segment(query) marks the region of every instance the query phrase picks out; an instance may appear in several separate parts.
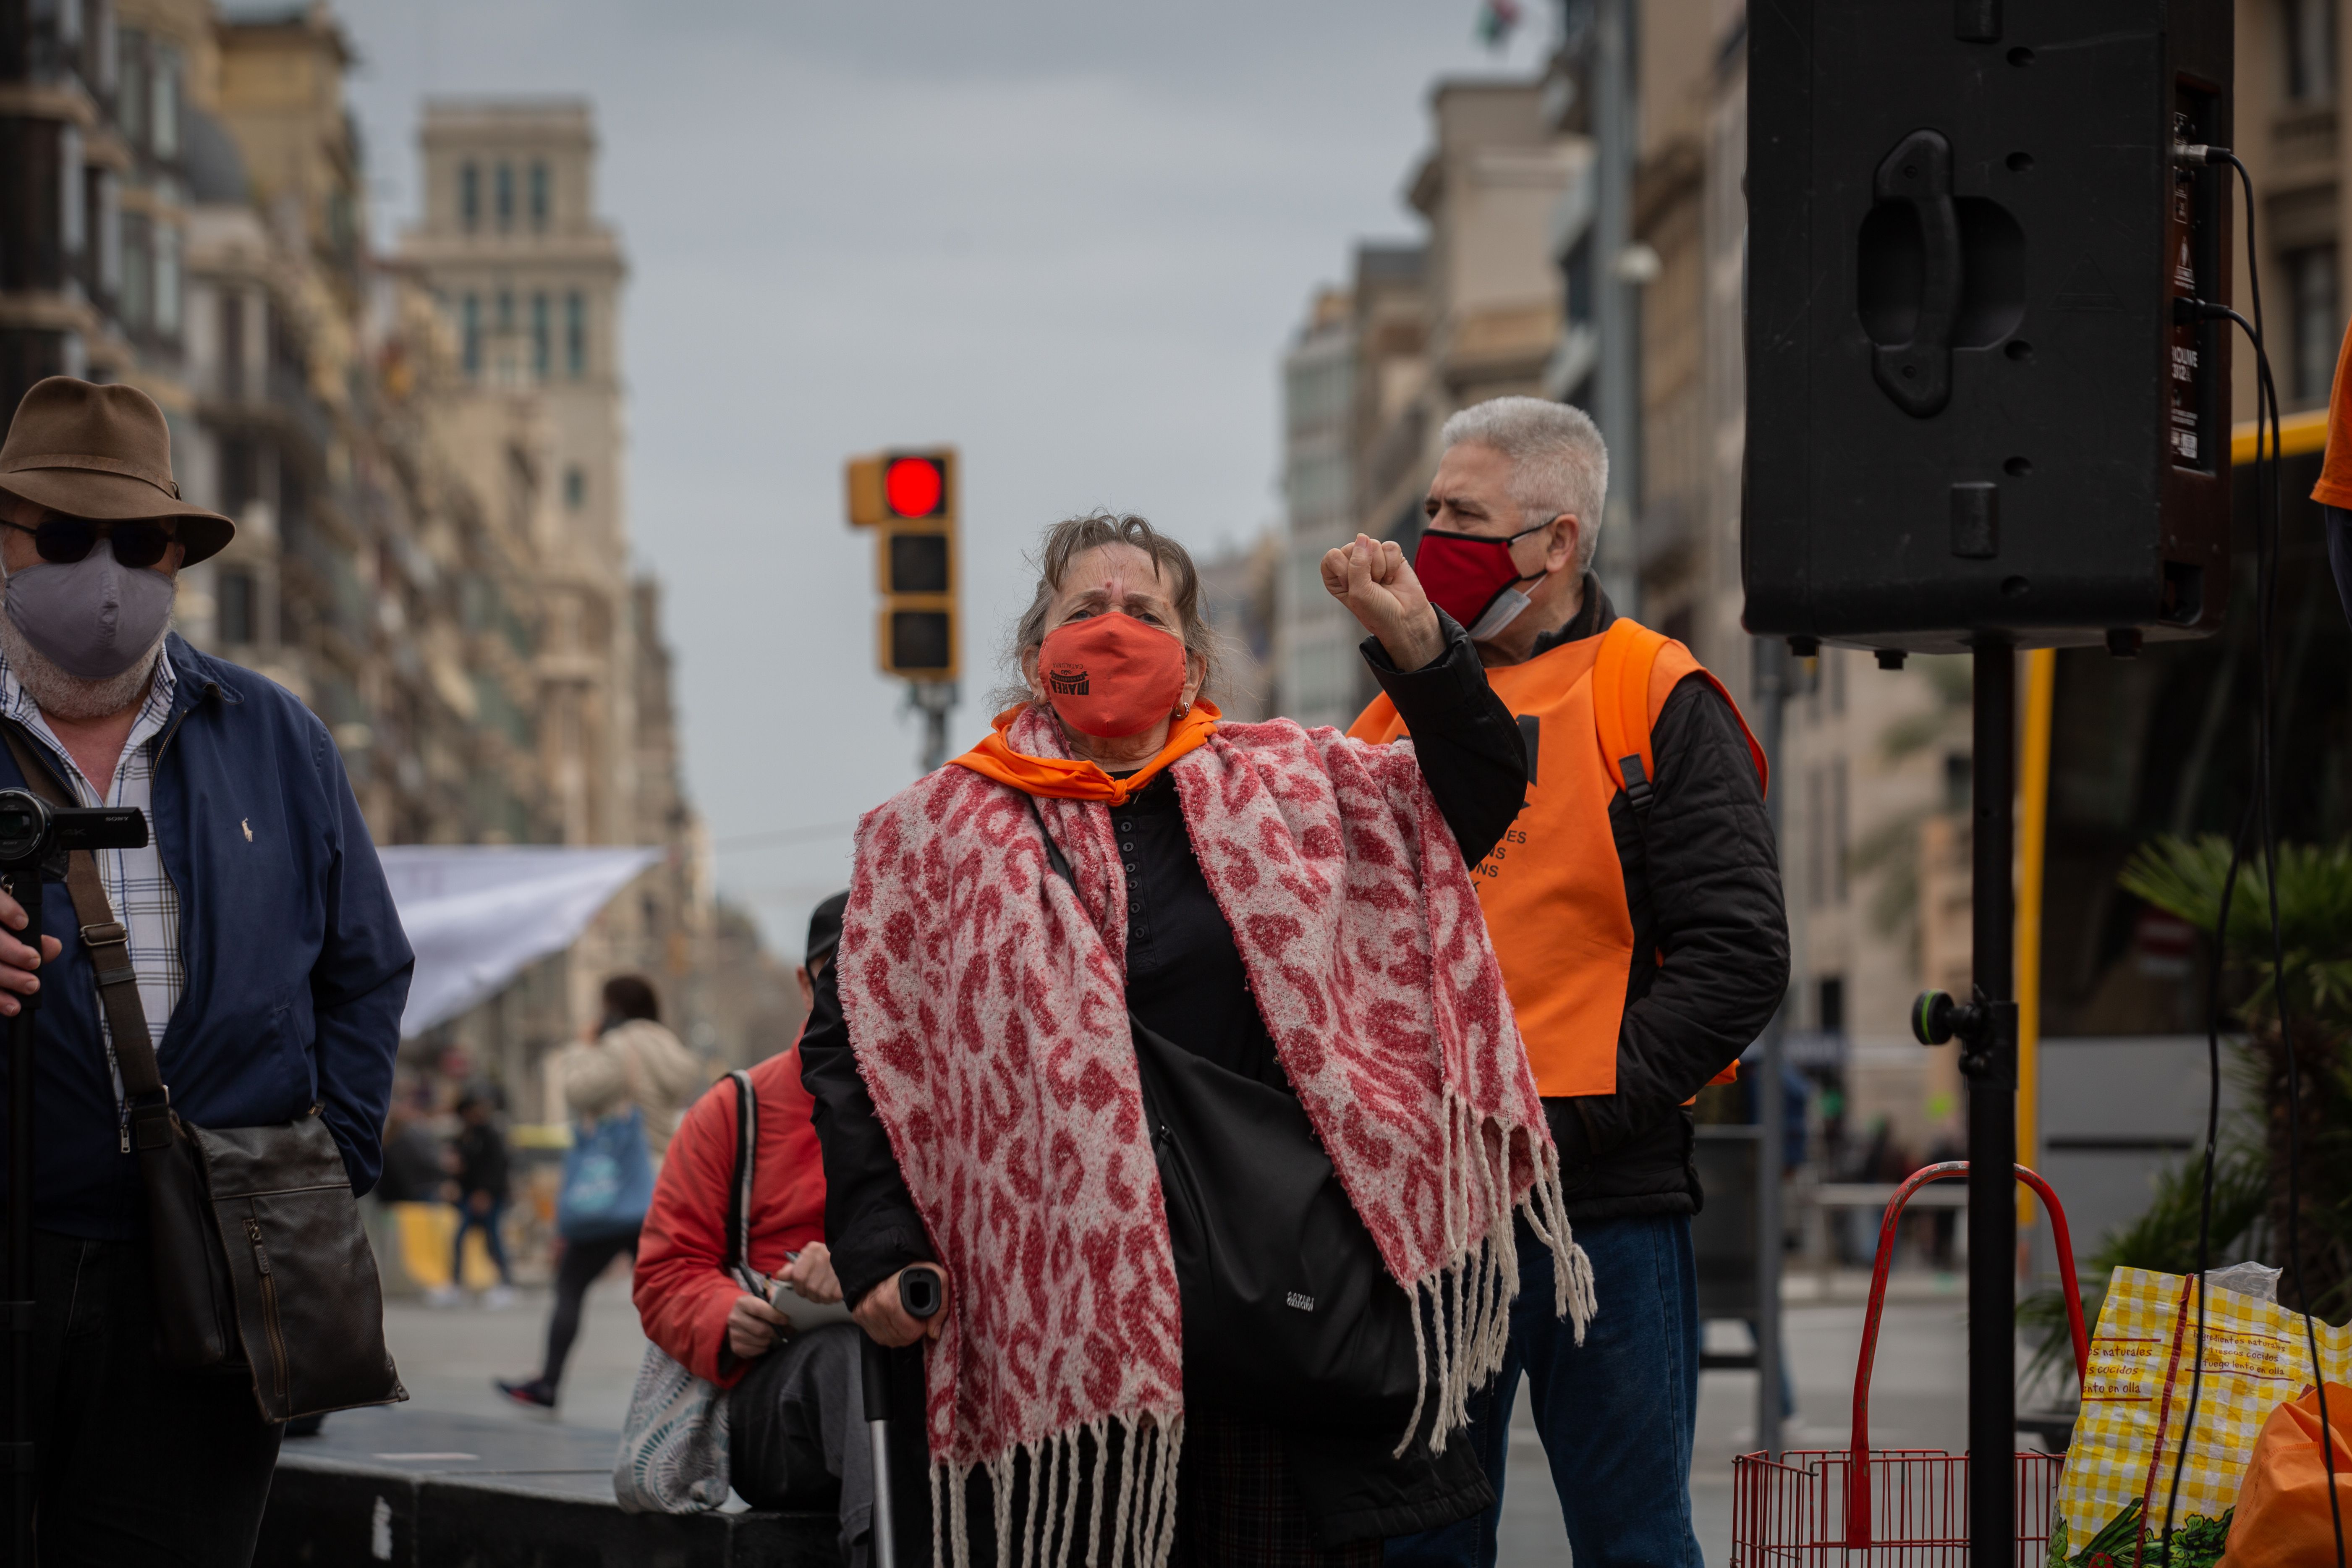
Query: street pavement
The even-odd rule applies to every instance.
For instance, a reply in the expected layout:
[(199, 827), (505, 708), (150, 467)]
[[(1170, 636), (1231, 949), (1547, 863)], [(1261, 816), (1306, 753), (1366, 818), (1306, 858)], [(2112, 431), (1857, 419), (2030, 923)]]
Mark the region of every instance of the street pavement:
[[(557, 1426), (617, 1433), (645, 1346), (621, 1272), (593, 1289), (556, 1415), (550, 1416), (511, 1406), (491, 1385), (493, 1376), (523, 1377), (538, 1370), (543, 1349), (548, 1292), (525, 1289), (515, 1306), (497, 1312), (474, 1307), (437, 1310), (402, 1300), (386, 1304), (386, 1334), (414, 1405), (419, 1412), (495, 1416), (526, 1428)], [(1929, 1447), (1958, 1452), (1966, 1446), (1964, 1289), (1954, 1277), (1900, 1275), (1884, 1321), (1871, 1408), (1873, 1447)], [(1829, 1304), (1792, 1300), (1785, 1317), (1800, 1413), (1784, 1438), (1790, 1447), (1838, 1447), (1849, 1440), (1853, 1369), (1864, 1318), (1857, 1277), (1841, 1279)], [(1692, 1490), (1699, 1537), (1709, 1568), (1727, 1563), (1731, 1534), (1732, 1458), (1752, 1444), (1755, 1375), (1746, 1371), (1703, 1373)], [(1523, 1388), (1518, 1401), (1503, 1523), (1501, 1562), (1505, 1568), (1555, 1568), (1570, 1556), (1551, 1481)], [(1712, 1349), (1746, 1349), (1746, 1331), (1735, 1323), (1711, 1326)], [(1792, 1296), (1813, 1284), (1792, 1280)]]

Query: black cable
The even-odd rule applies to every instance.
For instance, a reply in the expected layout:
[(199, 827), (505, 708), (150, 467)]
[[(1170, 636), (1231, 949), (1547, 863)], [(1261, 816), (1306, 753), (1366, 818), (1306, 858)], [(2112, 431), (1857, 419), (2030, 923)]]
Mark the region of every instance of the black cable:
[[(2335, 1479), (2330, 1416), (2299, 1243), (2301, 1089), (2287, 1001), (2282, 924), (2278, 907), (2278, 848), (2273, 759), (2275, 721), (2274, 658), (2278, 566), (2283, 524), (2281, 409), (2263, 331), (2252, 180), (2242, 161), (2227, 147), (2176, 146), (2177, 162), (2231, 166), (2243, 197), (2251, 322), (2226, 307), (2199, 301), (2197, 314), (2230, 320), (2247, 333), (2257, 359), (2255, 472), (2257, 715), (2256, 789), (2249, 808), (2261, 828), (2274, 999), (2286, 1068), (2288, 1107), (2285, 1239), (2289, 1266), (2313, 1369), (2337, 1568), (2347, 1568), (2343, 1521)], [(2206, 1325), (2206, 1268), (2218, 1110), (2218, 1041), (2215, 1037), (2206, 1164), (2200, 1196), (2198, 1362), (2192, 1372), (2191, 1398), (2167, 1509), (2163, 1538), (2168, 1561), (2180, 1474), (2193, 1430)], [(2227, 908), (2245, 845), (2242, 824), (2224, 891), (2215, 958), (2217, 969), (2225, 952)]]
[(2209, 1102), (2200, 1194), (2196, 1276), (2198, 1311), (2191, 1388), (2184, 1419), (2183, 1433), (2169, 1486), (2161, 1537), (2165, 1561), (2171, 1560), (2171, 1541), (2187, 1452), (2200, 1406), (2207, 1325), (2206, 1277), (2210, 1268), (2210, 1220), (2217, 1154), (2221, 1076), (2219, 1040), (2227, 930), (2235, 888), (2253, 825), (2254, 804), (2250, 797), (2235, 837), (2216, 917), (2207, 989)]

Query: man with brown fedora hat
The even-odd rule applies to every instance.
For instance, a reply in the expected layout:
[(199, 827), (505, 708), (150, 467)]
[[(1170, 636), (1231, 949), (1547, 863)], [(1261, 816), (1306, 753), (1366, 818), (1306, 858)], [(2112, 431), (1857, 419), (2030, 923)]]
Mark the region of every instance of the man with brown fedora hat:
[[(177, 572), (231, 542), (231, 520), (184, 500), (172, 472), (169, 428), (158, 405), (134, 388), (51, 376), (26, 392), (0, 450), (0, 787), (32, 787), (27, 766), (80, 805), (142, 809), (152, 826), (147, 847), (95, 854), (112, 922), (85, 923), (64, 886), (46, 887), (41, 952), (15, 939), (26, 912), (0, 893), (0, 1018), (20, 1011), (19, 996), (42, 991), (34, 1162), (34, 1430), (40, 1494), (36, 1518), (41, 1563), (159, 1563), (229, 1565), (250, 1562), (279, 1438), (258, 1412), (249, 1374), (175, 1373), (158, 1363), (143, 1204), (117, 1053), (118, 1026), (145, 1027), (175, 1113), (200, 1127), (237, 1128), (292, 1121), (320, 1107), (357, 1193), (373, 1185), (412, 957), (341, 759), (324, 725), (280, 686), (194, 649), (170, 630)], [(96, 975), (128, 962), (137, 986), (136, 1014), (102, 1007)]]

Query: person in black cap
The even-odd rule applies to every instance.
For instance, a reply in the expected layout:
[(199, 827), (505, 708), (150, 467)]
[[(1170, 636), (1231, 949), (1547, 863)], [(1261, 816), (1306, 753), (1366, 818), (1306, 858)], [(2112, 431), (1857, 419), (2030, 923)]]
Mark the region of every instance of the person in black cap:
[(795, 971), (804, 1011), (814, 1008), (815, 982), (833, 955), (841, 937), (844, 912), (850, 894), (845, 889), (827, 898), (816, 907), (811, 917), (803, 961)]

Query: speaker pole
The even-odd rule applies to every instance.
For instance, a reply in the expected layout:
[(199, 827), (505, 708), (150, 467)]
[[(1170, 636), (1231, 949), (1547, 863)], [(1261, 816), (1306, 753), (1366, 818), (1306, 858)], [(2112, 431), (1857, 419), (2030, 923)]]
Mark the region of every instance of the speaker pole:
[(1967, 1079), (1969, 1148), (1969, 1474), (1970, 1568), (2012, 1568), (2016, 1553), (2014, 1327), (2017, 1009), (2013, 997), (2013, 861), (2016, 725), (2015, 646), (2006, 634), (1987, 633), (1974, 643), (1973, 698), (1972, 969), (1979, 1004), (1987, 1009), (1989, 1026), (1964, 1042), (1960, 1067)]
[[(1755, 1100), (1759, 1129), (1757, 1192), (1756, 1343), (1757, 1349), (1756, 1447), (1769, 1458), (1778, 1458), (1784, 1441), (1781, 1279), (1785, 1237), (1782, 1184), (1786, 1163), (1784, 1063), (1789, 1000), (1786, 993), (1761, 1037)], [(1790, 652), (1781, 638), (1756, 638), (1751, 640), (1755, 726), (1770, 770), (1777, 774), (1781, 764)], [(1776, 847), (1781, 843), (1783, 788), (1767, 792), (1766, 807)]]

